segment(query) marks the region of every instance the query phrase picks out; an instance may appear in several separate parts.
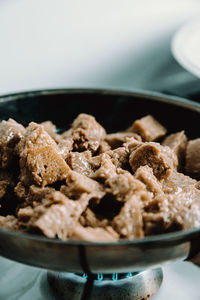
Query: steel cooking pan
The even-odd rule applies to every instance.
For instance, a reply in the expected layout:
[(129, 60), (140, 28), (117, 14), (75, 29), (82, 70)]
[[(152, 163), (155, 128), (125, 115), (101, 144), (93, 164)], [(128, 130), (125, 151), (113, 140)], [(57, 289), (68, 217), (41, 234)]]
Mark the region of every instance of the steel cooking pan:
[[(101, 124), (110, 132), (122, 130), (130, 126), (133, 120), (147, 114), (151, 114), (169, 129), (169, 133), (184, 129), (189, 138), (195, 138), (200, 136), (198, 128), (200, 117), (200, 104), (183, 99), (150, 92), (125, 92), (101, 90), (65, 89), (47, 90), (13, 94), (0, 97), (0, 120), (11, 118), (26, 125), (31, 121), (41, 122), (49, 119), (60, 128), (67, 128), (78, 114), (83, 112), (94, 115)], [(99, 243), (71, 241), (61, 241), (31, 234), (26, 234), (0, 229), (0, 255), (27, 264), (57, 271), (76, 272), (80, 273), (89, 270), (94, 273), (129, 272), (141, 270), (175, 260), (183, 260), (198, 250), (198, 239), (200, 239), (200, 228), (147, 237), (130, 241), (123, 240), (111, 243)]]

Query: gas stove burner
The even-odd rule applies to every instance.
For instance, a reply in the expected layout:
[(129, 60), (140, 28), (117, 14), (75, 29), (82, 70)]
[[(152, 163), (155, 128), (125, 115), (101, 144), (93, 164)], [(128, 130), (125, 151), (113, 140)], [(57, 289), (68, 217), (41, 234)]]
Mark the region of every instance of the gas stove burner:
[[(122, 300), (144, 300), (148, 299), (154, 295), (157, 291), (162, 283), (163, 275), (162, 270), (159, 268), (155, 269), (150, 269), (142, 272), (124, 273), (102, 274), (90, 274), (89, 276), (85, 272), (84, 274), (70, 273), (64, 273), (48, 272), (48, 281), (52, 291), (53, 291), (53, 294), (63, 300), (81, 300), (85, 299), (89, 300)], [(88, 292), (86, 297), (86, 284), (91, 293)], [(90, 279), (90, 284), (87, 283)]]

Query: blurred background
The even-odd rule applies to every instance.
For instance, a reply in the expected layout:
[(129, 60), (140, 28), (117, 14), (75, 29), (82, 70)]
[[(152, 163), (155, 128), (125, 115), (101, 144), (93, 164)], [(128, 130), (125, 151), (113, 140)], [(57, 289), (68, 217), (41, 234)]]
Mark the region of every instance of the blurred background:
[(99, 1), (91, 0), (78, 1), (54, 0), (0, 0), (0, 94), (28, 90), (47, 88), (72, 87), (95, 87), (130, 90), (137, 89), (144, 89), (162, 91), (186, 96), (200, 89), (198, 79), (183, 69), (174, 59), (171, 53), (171, 40), (175, 32), (186, 22), (200, 17), (200, 0), (126, 0), (122, 1), (114, 0), (103, 0)]
[[(84, 87), (128, 90), (143, 89), (158, 91), (198, 99), (200, 92), (200, 79), (183, 68), (174, 58), (171, 51), (171, 43), (174, 35), (185, 23), (200, 19), (200, 0), (103, 0), (99, 1), (91, 0), (75, 0), (71, 1), (63, 0), (0, 0), (0, 94), (12, 93), (22, 91), (62, 87), (69, 88)], [(43, 271), (0, 258), (0, 300), (27, 300), (31, 299), (38, 300), (46, 299), (50, 300), (50, 296), (41, 281), (44, 275)], [(200, 300), (199, 287), (200, 269), (189, 263), (179, 262), (168, 266), (164, 267), (164, 282), (159, 292), (153, 299)]]

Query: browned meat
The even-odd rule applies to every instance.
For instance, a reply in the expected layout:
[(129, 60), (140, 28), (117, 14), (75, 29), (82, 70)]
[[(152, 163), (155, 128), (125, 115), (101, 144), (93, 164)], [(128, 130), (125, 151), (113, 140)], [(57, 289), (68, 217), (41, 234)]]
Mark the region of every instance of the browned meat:
[(61, 192), (68, 196), (72, 199), (77, 199), (79, 198), (81, 194), (86, 193), (91, 194), (94, 198), (99, 199), (103, 197), (105, 193), (102, 185), (94, 180), (89, 178), (86, 176), (82, 174), (78, 173), (74, 171), (72, 171), (68, 173), (66, 181), (66, 185), (61, 186)]
[(94, 168), (92, 165), (92, 156), (90, 151), (85, 151), (80, 153), (78, 152), (70, 152), (68, 156), (67, 157), (67, 162), (71, 169), (77, 172), (87, 176), (90, 177), (92, 176), (94, 172)]
[(106, 192), (113, 195), (117, 201), (123, 201), (121, 202), (128, 201), (126, 200), (131, 197), (129, 196), (139, 190), (143, 190), (146, 188), (145, 187), (139, 180), (135, 179), (133, 175), (126, 171), (122, 171), (121, 174), (119, 174), (113, 177), (109, 177), (106, 181), (105, 183), (106, 187)]
[(161, 137), (165, 135), (167, 131), (165, 127), (164, 127), (150, 115), (148, 115), (136, 121), (135, 120), (132, 126), (129, 130), (130, 130), (133, 132), (137, 133), (142, 136), (143, 140), (146, 141), (154, 141)]
[(200, 226), (200, 192), (195, 186), (197, 182), (189, 177), (175, 171), (174, 171), (169, 178), (163, 181), (163, 191), (164, 193), (156, 195), (151, 201), (144, 204), (144, 211), (143, 216), (145, 235), (148, 235), (173, 231), (178, 230), (188, 229)]
[(74, 229), (77, 225), (78, 220), (82, 212), (85, 208), (79, 201), (75, 202), (69, 199), (59, 192), (54, 192), (48, 196), (48, 201), (34, 208), (30, 207), (21, 208), (18, 212), (18, 217), (20, 221), (26, 223), (27, 229), (28, 230), (35, 228), (41, 231), (46, 236), (51, 238), (58, 237), (64, 240), (68, 238), (72, 235)]
[(186, 160), (185, 169), (187, 173), (196, 178), (199, 178), (200, 176), (200, 138), (197, 139), (189, 141), (187, 145), (186, 152)]
[(137, 134), (132, 132), (128, 132), (129, 131), (125, 132), (121, 132), (109, 134), (106, 135), (105, 139), (111, 147), (113, 149), (115, 149), (122, 146), (126, 141), (127, 136), (128, 137), (131, 138), (131, 137), (139, 141), (141, 141), (141, 137)]
[(147, 116), (135, 121), (131, 127), (125, 132), (107, 134), (103, 127), (90, 115), (80, 114), (74, 121), (70, 129), (61, 134), (57, 134), (55, 125), (49, 121), (38, 124), (31, 122), (26, 129), (21, 125), (10, 119), (0, 123), (0, 227), (24, 232), (39, 233), (51, 238), (86, 240), (96, 242), (111, 242), (120, 239), (133, 239), (149, 235), (193, 228), (200, 226), (200, 185), (197, 180), (178, 172), (186, 160), (185, 171), (194, 178), (200, 178), (200, 139), (188, 141), (183, 131), (170, 135), (163, 140), (162, 144), (154, 142), (166, 134), (166, 129), (151, 116)]
[(139, 194), (136, 194), (131, 196), (121, 209), (120, 213), (113, 220), (112, 225), (114, 229), (118, 232), (121, 237), (131, 239), (136, 238), (140, 238), (144, 236), (143, 227), (143, 223), (141, 211), (140, 197)]
[(94, 172), (93, 177), (93, 178), (102, 181), (100, 182), (105, 182), (105, 180), (116, 175), (116, 166), (113, 164), (111, 159), (109, 155), (105, 153), (106, 154), (102, 154), (101, 159), (101, 164), (99, 168)]
[(66, 163), (60, 155), (56, 152), (54, 147), (50, 146), (43, 146), (45, 147), (40, 147), (27, 150), (27, 154), (26, 158), (22, 157), (20, 161), (20, 166), (21, 170), (20, 179), (24, 185), (27, 185), (35, 183), (40, 186), (44, 186), (53, 183), (57, 181), (66, 179), (68, 173), (70, 169)]
[(7, 215), (6, 217), (2, 216), (0, 216), (0, 228), (2, 228), (10, 230), (18, 231), (20, 230), (20, 226), (19, 228), (17, 217), (16, 219), (13, 215)]
[(89, 241), (94, 242), (110, 242), (117, 241), (119, 237), (117, 233), (109, 226), (104, 228), (100, 228), (84, 227), (80, 225), (75, 227), (73, 233), (72, 237), (73, 239)]
[(108, 226), (109, 223), (107, 219), (101, 219), (97, 218), (94, 212), (89, 208), (87, 208), (85, 212), (84, 212), (80, 218), (80, 224), (85, 227), (88, 226), (95, 228), (98, 227), (104, 227)]
[(187, 144), (187, 138), (184, 132), (185, 131), (181, 131), (170, 135), (166, 137), (162, 143), (163, 146), (167, 146), (171, 148), (177, 156), (179, 161), (179, 165), (182, 165), (182, 162), (184, 158)]
[(42, 122), (41, 124), (46, 132), (53, 138), (51, 139), (54, 139), (56, 143), (58, 143), (62, 141), (63, 140), (62, 136), (56, 133), (56, 126), (50, 121), (44, 121), (46, 122)]
[(62, 133), (61, 135), (63, 139), (68, 139), (72, 138), (73, 133), (73, 129), (71, 128), (67, 130)]
[(102, 140), (104, 140), (106, 133), (105, 129), (95, 120), (95, 118), (89, 115), (85, 114), (80, 114), (74, 121), (72, 125), (73, 134), (72, 134), (74, 142), (74, 149), (81, 152), (81, 151), (88, 150), (93, 151), (91, 152), (96, 152), (98, 149)]
[[(140, 141), (139, 141), (134, 138), (126, 138), (126, 140), (124, 144), (123, 145), (123, 146), (126, 150), (129, 154), (130, 153), (135, 149), (144, 143)], [(120, 149), (118, 148), (116, 149), (114, 150), (116, 150)]]
[(66, 161), (69, 153), (70, 153), (71, 150), (72, 152), (73, 146), (73, 142), (72, 137), (71, 139), (61, 140), (58, 144), (58, 151), (57, 151), (60, 156)]
[(146, 165), (138, 168), (135, 173), (135, 178), (136, 178), (145, 184), (146, 188), (151, 192), (155, 194), (161, 194), (163, 193), (162, 188), (162, 186), (159, 180), (154, 176), (152, 168), (151, 168), (147, 165)]
[(25, 133), (16, 147), (16, 150), (20, 156), (21, 157), (23, 157), (28, 149), (34, 149), (39, 147), (50, 146), (55, 147), (57, 150), (57, 145), (56, 143), (44, 129), (45, 128), (41, 125), (31, 122), (27, 128)]
[(127, 169), (129, 164), (129, 151), (124, 147), (119, 147), (119, 148), (112, 150), (111, 150), (106, 153), (110, 156), (112, 163), (117, 167), (115, 168), (120, 168)]
[(129, 162), (133, 171), (135, 172), (140, 166), (143, 166), (147, 165), (153, 169), (154, 174), (159, 180), (163, 178), (168, 177), (171, 173), (173, 169), (177, 167), (177, 158), (173, 151), (168, 147), (166, 146), (162, 146), (158, 143), (151, 142), (149, 143), (145, 143), (134, 150), (132, 152), (130, 155)]
[(20, 167), (21, 171), (20, 175), (20, 179), (24, 185), (29, 185), (33, 183), (37, 183), (39, 185), (44, 186), (48, 184), (51, 184), (56, 181), (65, 179), (68, 171), (69, 173), (69, 168), (64, 160), (59, 153), (59, 149), (56, 143), (49, 135), (44, 129), (42, 125), (39, 125), (33, 122), (31, 122), (27, 128), (24, 136), (18, 144), (16, 148), (17, 151), (20, 156)]
[(99, 154), (105, 153), (106, 152), (110, 150), (112, 148), (110, 146), (106, 141), (102, 140), (101, 142), (100, 140), (99, 149), (98, 150)]
[(16, 144), (17, 144), (24, 134), (25, 132), (25, 128), (20, 124), (11, 119), (7, 120), (9, 121), (2, 121), (0, 124), (0, 169), (6, 169), (10, 167), (12, 165), (14, 157), (14, 148)]
[(51, 187), (40, 187), (33, 185), (32, 185), (29, 187), (23, 185), (22, 182), (18, 182), (18, 183), (14, 190), (17, 197), (18, 197), (19, 201), (18, 209), (19, 208), (23, 208), (27, 206), (30, 206), (35, 207), (41, 203), (43, 199), (48, 198), (46, 197), (56, 191), (55, 190), (55, 189)]

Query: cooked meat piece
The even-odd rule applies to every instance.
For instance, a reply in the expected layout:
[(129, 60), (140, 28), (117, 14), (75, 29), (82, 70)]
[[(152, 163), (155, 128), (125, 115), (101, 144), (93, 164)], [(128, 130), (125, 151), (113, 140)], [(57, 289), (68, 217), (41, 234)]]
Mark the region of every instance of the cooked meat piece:
[(97, 218), (97, 217), (93, 211), (89, 208), (87, 208), (85, 212), (84, 212), (80, 218), (80, 224), (85, 227), (88, 226), (95, 228), (98, 227), (104, 227), (108, 226), (108, 220), (106, 219), (101, 219)]
[(120, 239), (133, 239), (149, 235), (193, 228), (200, 226), (200, 185), (197, 180), (178, 172), (185, 163), (186, 173), (200, 180), (200, 155), (198, 149), (200, 145), (200, 138), (188, 142), (183, 131), (167, 136), (161, 144), (154, 142), (166, 134), (166, 129), (150, 115), (135, 121), (131, 127), (124, 132), (107, 134), (103, 127), (90, 115), (80, 114), (74, 121), (70, 129), (61, 134), (57, 134), (55, 125), (49, 121), (39, 124), (31, 122), (26, 129), (12, 119), (0, 122), (0, 227), (18, 231), (42, 234), (50, 238), (75, 239), (97, 242), (112, 242)]
[(97, 151), (99, 147), (102, 140), (104, 140), (106, 133), (105, 129), (96, 121), (94, 117), (86, 114), (80, 114), (74, 121), (72, 125), (73, 134), (72, 134), (74, 142), (74, 150), (77, 151), (81, 152), (87, 150), (89, 150), (93, 152), (93, 153)]
[(33, 209), (32, 207), (21, 208), (18, 212), (18, 218), (22, 221), (27, 222), (27, 231), (31, 230), (32, 228), (36, 228), (40, 230), (46, 236), (51, 238), (58, 237), (63, 240), (69, 238), (72, 234), (73, 230), (77, 225), (78, 220), (84, 208), (82, 204), (77, 201), (75, 202), (69, 199), (59, 192), (54, 192), (48, 196), (49, 198), (49, 202), (45, 202), (45, 204), (42, 204)]
[(119, 237), (117, 233), (109, 226), (104, 228), (100, 228), (84, 227), (80, 225), (75, 227), (72, 235), (72, 239), (83, 240), (93, 242), (110, 242), (117, 241)]
[(109, 155), (107, 154), (102, 154), (101, 159), (101, 164), (99, 168), (94, 172), (93, 177), (93, 178), (102, 181), (100, 182), (104, 182), (107, 179), (116, 175), (116, 166), (113, 164), (111, 159)]
[(67, 162), (71, 169), (77, 172), (87, 176), (90, 177), (93, 175), (94, 171), (94, 169), (92, 165), (92, 156), (90, 151), (85, 151), (80, 153), (78, 152), (70, 152), (68, 156), (67, 157)]
[(186, 193), (190, 193), (192, 189), (193, 190), (197, 191), (196, 190), (197, 181), (188, 176), (178, 172), (174, 170), (171, 175), (162, 182), (162, 189), (164, 193), (170, 194), (177, 194), (182, 191)]
[(181, 131), (170, 135), (166, 137), (162, 143), (163, 146), (167, 146), (171, 148), (174, 151), (178, 158), (180, 166), (182, 164), (183, 158), (184, 158), (187, 144), (187, 138), (184, 132), (185, 131)]
[(114, 167), (119, 168), (128, 169), (129, 163), (129, 151), (124, 147), (119, 147), (119, 148), (112, 150), (111, 150), (106, 153), (110, 156), (112, 163), (116, 166)]
[(141, 211), (140, 197), (139, 193), (131, 196), (121, 209), (120, 213), (113, 219), (112, 224), (113, 228), (118, 232), (121, 237), (129, 239), (138, 238), (140, 238), (144, 236), (143, 227), (143, 223)]
[(56, 133), (56, 126), (50, 121), (44, 121), (46, 122), (42, 122), (41, 124), (46, 132), (54, 139), (56, 143), (60, 143), (63, 139), (62, 136)]
[(14, 231), (20, 230), (20, 226), (19, 228), (17, 217), (16, 219), (13, 215), (7, 215), (6, 217), (2, 216), (0, 216), (0, 228), (2, 228), (10, 230), (16, 230)]
[(60, 150), (56, 143), (49, 135), (44, 129), (42, 125), (31, 122), (27, 128), (24, 136), (18, 144), (16, 148), (20, 157), (20, 167), (21, 171), (20, 175), (20, 179), (24, 185), (29, 185), (35, 183), (41, 186), (44, 186), (48, 184), (51, 184), (58, 180), (62, 180), (66, 178), (66, 174), (70, 169), (64, 160), (59, 153)]
[(167, 179), (163, 181), (163, 192), (166, 194), (159, 194), (155, 197), (149, 202), (144, 205), (144, 211), (143, 216), (145, 235), (149, 235), (153, 234), (164, 233), (179, 230), (188, 229), (200, 226), (200, 191), (195, 187), (196, 181), (191, 179), (191, 178), (175, 171)]
[(158, 143), (151, 142), (149, 143), (145, 143), (134, 150), (132, 152), (130, 155), (129, 162), (131, 167), (134, 173), (140, 166), (144, 166), (147, 165), (153, 169), (154, 174), (159, 180), (169, 176), (171, 173), (173, 169), (177, 167), (177, 157), (174, 153), (170, 148), (166, 146), (162, 146)]
[(135, 179), (133, 175), (126, 171), (124, 171), (124, 172), (113, 177), (109, 177), (106, 181), (105, 183), (106, 187), (106, 192), (113, 195), (117, 201), (121, 201), (123, 202), (127, 201), (127, 198), (130, 198), (130, 195), (139, 190), (143, 190), (146, 188), (145, 187), (139, 180)]
[(20, 201), (18, 208), (22, 208), (27, 206), (31, 206), (34, 207), (38, 205), (42, 202), (42, 199), (46, 198), (48, 195), (53, 193), (54, 191), (55, 193), (55, 189), (51, 187), (40, 187), (33, 185), (32, 185), (29, 187), (23, 185), (22, 182), (18, 182), (18, 183), (14, 190), (16, 195), (19, 199), (19, 203)]
[(169, 194), (157, 195), (151, 203), (145, 208), (146, 210), (143, 214), (144, 227), (145, 235), (148, 235), (164, 233), (180, 230), (188, 229), (200, 226), (200, 204), (199, 199), (200, 195), (198, 194), (191, 196), (184, 193), (178, 194)]
[(73, 142), (72, 137), (71, 139), (61, 140), (58, 144), (58, 151), (57, 151), (60, 156), (66, 161), (67, 158), (69, 153), (70, 153), (71, 150), (72, 152), (73, 146)]
[(89, 178), (86, 176), (82, 174), (78, 173), (74, 171), (72, 171), (68, 173), (66, 181), (66, 185), (61, 186), (61, 192), (63, 193), (72, 199), (77, 199), (79, 198), (81, 194), (85, 193), (92, 194), (94, 198), (99, 199), (100, 199), (104, 196), (105, 192), (102, 185), (94, 180)]
[(99, 149), (98, 150), (99, 154), (105, 153), (106, 152), (110, 150), (112, 148), (110, 146), (106, 141), (102, 140), (101, 142), (100, 140)]
[[(124, 144), (123, 145), (123, 146), (129, 154), (130, 153), (134, 150), (134, 149), (143, 144), (144, 143), (135, 139), (136, 138), (131, 138), (127, 137)], [(120, 148), (116, 149), (117, 150)]]
[(128, 132), (129, 131), (125, 132), (120, 132), (109, 134), (106, 135), (105, 139), (111, 147), (113, 149), (115, 149), (122, 146), (126, 141), (127, 136), (128, 137), (131, 138), (131, 137), (139, 141), (141, 141), (141, 137), (137, 134), (132, 132)]
[(20, 156), (21, 157), (25, 156), (28, 149), (32, 149), (40, 147), (48, 146), (52, 146), (53, 147), (57, 150), (57, 145), (56, 143), (44, 129), (45, 128), (41, 125), (31, 122), (27, 128), (25, 133), (16, 147), (16, 150)]
[(67, 130), (62, 133), (61, 135), (63, 139), (68, 139), (72, 138), (73, 133), (73, 129), (71, 128)]
[(45, 146), (36, 148), (28, 149), (26, 158), (22, 157), (20, 160), (20, 166), (21, 170), (20, 179), (24, 185), (27, 185), (35, 183), (40, 186), (44, 186), (53, 183), (57, 181), (66, 179), (67, 173), (71, 170), (63, 159), (55, 150), (52, 146)]
[(151, 192), (155, 194), (161, 194), (163, 193), (162, 188), (162, 186), (158, 179), (154, 176), (152, 168), (151, 168), (147, 165), (146, 165), (138, 168), (135, 173), (135, 178), (136, 178), (145, 184), (146, 188)]
[(148, 115), (136, 121), (135, 120), (130, 130), (133, 132), (137, 133), (142, 136), (143, 140), (148, 142), (157, 140), (159, 138), (165, 135), (167, 131), (165, 127), (164, 127), (156, 120), (150, 115)]
[(2, 121), (0, 124), (0, 169), (8, 169), (12, 164), (15, 157), (14, 147), (19, 141), (21, 139), (25, 132), (25, 128), (20, 124), (11, 119), (7, 120), (9, 121)]
[(29, 191), (28, 187), (26, 187), (23, 185), (21, 181), (19, 181), (14, 189), (14, 191), (16, 195), (19, 199), (23, 201), (25, 200), (27, 196)]
[(190, 140), (187, 145), (186, 154), (185, 161), (186, 159), (185, 169), (187, 173), (188, 174), (196, 178), (200, 178), (200, 138), (192, 140)]

